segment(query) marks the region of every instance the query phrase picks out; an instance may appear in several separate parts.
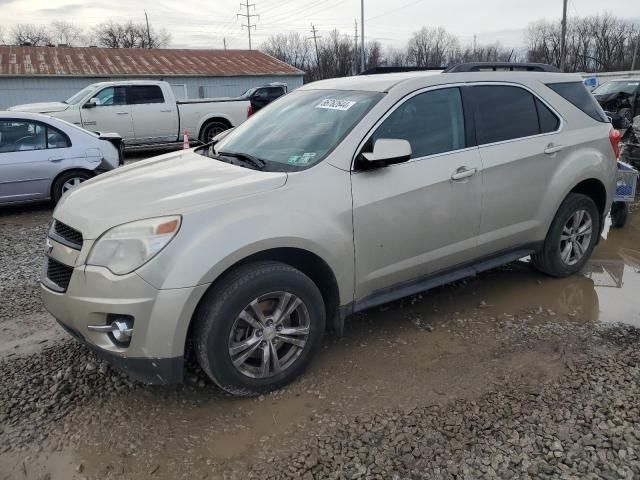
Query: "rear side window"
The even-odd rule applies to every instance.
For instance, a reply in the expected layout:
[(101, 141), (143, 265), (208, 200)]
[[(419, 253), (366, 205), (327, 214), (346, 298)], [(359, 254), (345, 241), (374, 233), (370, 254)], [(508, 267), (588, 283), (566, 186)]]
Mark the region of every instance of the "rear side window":
[(368, 142), (367, 149), (370, 152), (376, 140), (381, 138), (402, 139), (409, 141), (412, 149), (412, 159), (460, 149), (465, 147), (465, 136), (464, 119), (461, 95), (458, 88), (445, 88), (419, 94), (406, 101), (390, 114), (377, 129)]
[(560, 83), (546, 84), (549, 88), (571, 103), (583, 112), (595, 120), (602, 122), (608, 123), (608, 119), (604, 114), (592, 94), (587, 89), (582, 82), (569, 82), (565, 83)]
[(270, 87), (269, 90), (269, 98), (270, 100), (274, 100), (278, 98), (284, 94), (284, 88), (280, 87)]
[(161, 88), (156, 85), (144, 85), (142, 86), (134, 86), (128, 87), (128, 92), (127, 96), (128, 104), (145, 104), (164, 103), (164, 97)]
[(540, 133), (540, 128), (535, 98), (530, 92), (518, 87), (495, 85), (479, 85), (471, 88), (475, 104), (474, 114), (477, 140), (479, 145), (535, 135)]

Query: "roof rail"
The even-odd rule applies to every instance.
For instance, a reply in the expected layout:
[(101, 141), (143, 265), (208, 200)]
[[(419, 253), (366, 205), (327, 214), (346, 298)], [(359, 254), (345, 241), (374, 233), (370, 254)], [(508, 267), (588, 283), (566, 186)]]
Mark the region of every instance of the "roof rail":
[(528, 63), (506, 62), (469, 62), (452, 65), (446, 68), (443, 73), (476, 72), (489, 71), (517, 71), (540, 72), (559, 72), (558, 68), (552, 65), (540, 63)]
[(397, 73), (401, 72), (424, 71), (442, 71), (447, 67), (413, 67), (409, 66), (405, 67), (393, 66), (380, 66), (365, 70), (364, 72), (359, 73), (359, 75), (371, 75), (376, 74)]

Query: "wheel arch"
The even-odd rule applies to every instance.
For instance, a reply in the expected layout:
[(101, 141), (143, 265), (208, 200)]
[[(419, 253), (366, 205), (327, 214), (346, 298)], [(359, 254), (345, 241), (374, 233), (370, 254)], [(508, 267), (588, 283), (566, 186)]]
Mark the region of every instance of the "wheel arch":
[(190, 343), (193, 337), (194, 318), (201, 304), (206, 298), (206, 293), (220, 282), (224, 281), (228, 273), (243, 265), (259, 261), (277, 261), (288, 265), (301, 271), (314, 282), (321, 292), (325, 306), (327, 324), (327, 329), (341, 333), (343, 328), (343, 316), (339, 314), (340, 297), (337, 279), (329, 264), (317, 254), (305, 249), (296, 247), (275, 247), (254, 253), (234, 263), (221, 272), (202, 295), (192, 315), (187, 332), (185, 350), (186, 357), (190, 355)]

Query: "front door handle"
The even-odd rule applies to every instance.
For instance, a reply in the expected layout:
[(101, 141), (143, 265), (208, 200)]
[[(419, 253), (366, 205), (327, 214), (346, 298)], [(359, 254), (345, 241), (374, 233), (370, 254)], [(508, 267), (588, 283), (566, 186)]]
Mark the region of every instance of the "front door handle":
[(126, 115), (129, 113), (127, 112), (116, 112), (117, 115)]
[(470, 168), (463, 166), (457, 169), (451, 176), (451, 180), (456, 181), (463, 180), (472, 176), (476, 174), (478, 170), (475, 168)]
[(563, 145), (558, 145), (551, 143), (549, 144), (548, 144), (544, 150), (544, 154), (551, 155), (561, 151), (565, 148), (564, 147)]
[(169, 109), (170, 110), (160, 110), (161, 113), (172, 113), (173, 111)]
[(49, 161), (53, 163), (57, 163), (63, 160), (65, 158), (61, 157), (49, 157)]

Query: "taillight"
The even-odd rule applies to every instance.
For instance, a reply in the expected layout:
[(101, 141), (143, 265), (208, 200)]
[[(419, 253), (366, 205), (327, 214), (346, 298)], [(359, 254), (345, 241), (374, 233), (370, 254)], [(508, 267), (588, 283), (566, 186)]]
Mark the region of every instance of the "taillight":
[(611, 129), (609, 133), (609, 139), (611, 143), (613, 150), (616, 161), (617, 160), (619, 155), (619, 144), (621, 136), (619, 131), (616, 129)]
[(250, 103), (247, 109), (247, 118), (248, 118), (254, 114), (254, 112), (255, 114), (252, 103), (251, 105)]

